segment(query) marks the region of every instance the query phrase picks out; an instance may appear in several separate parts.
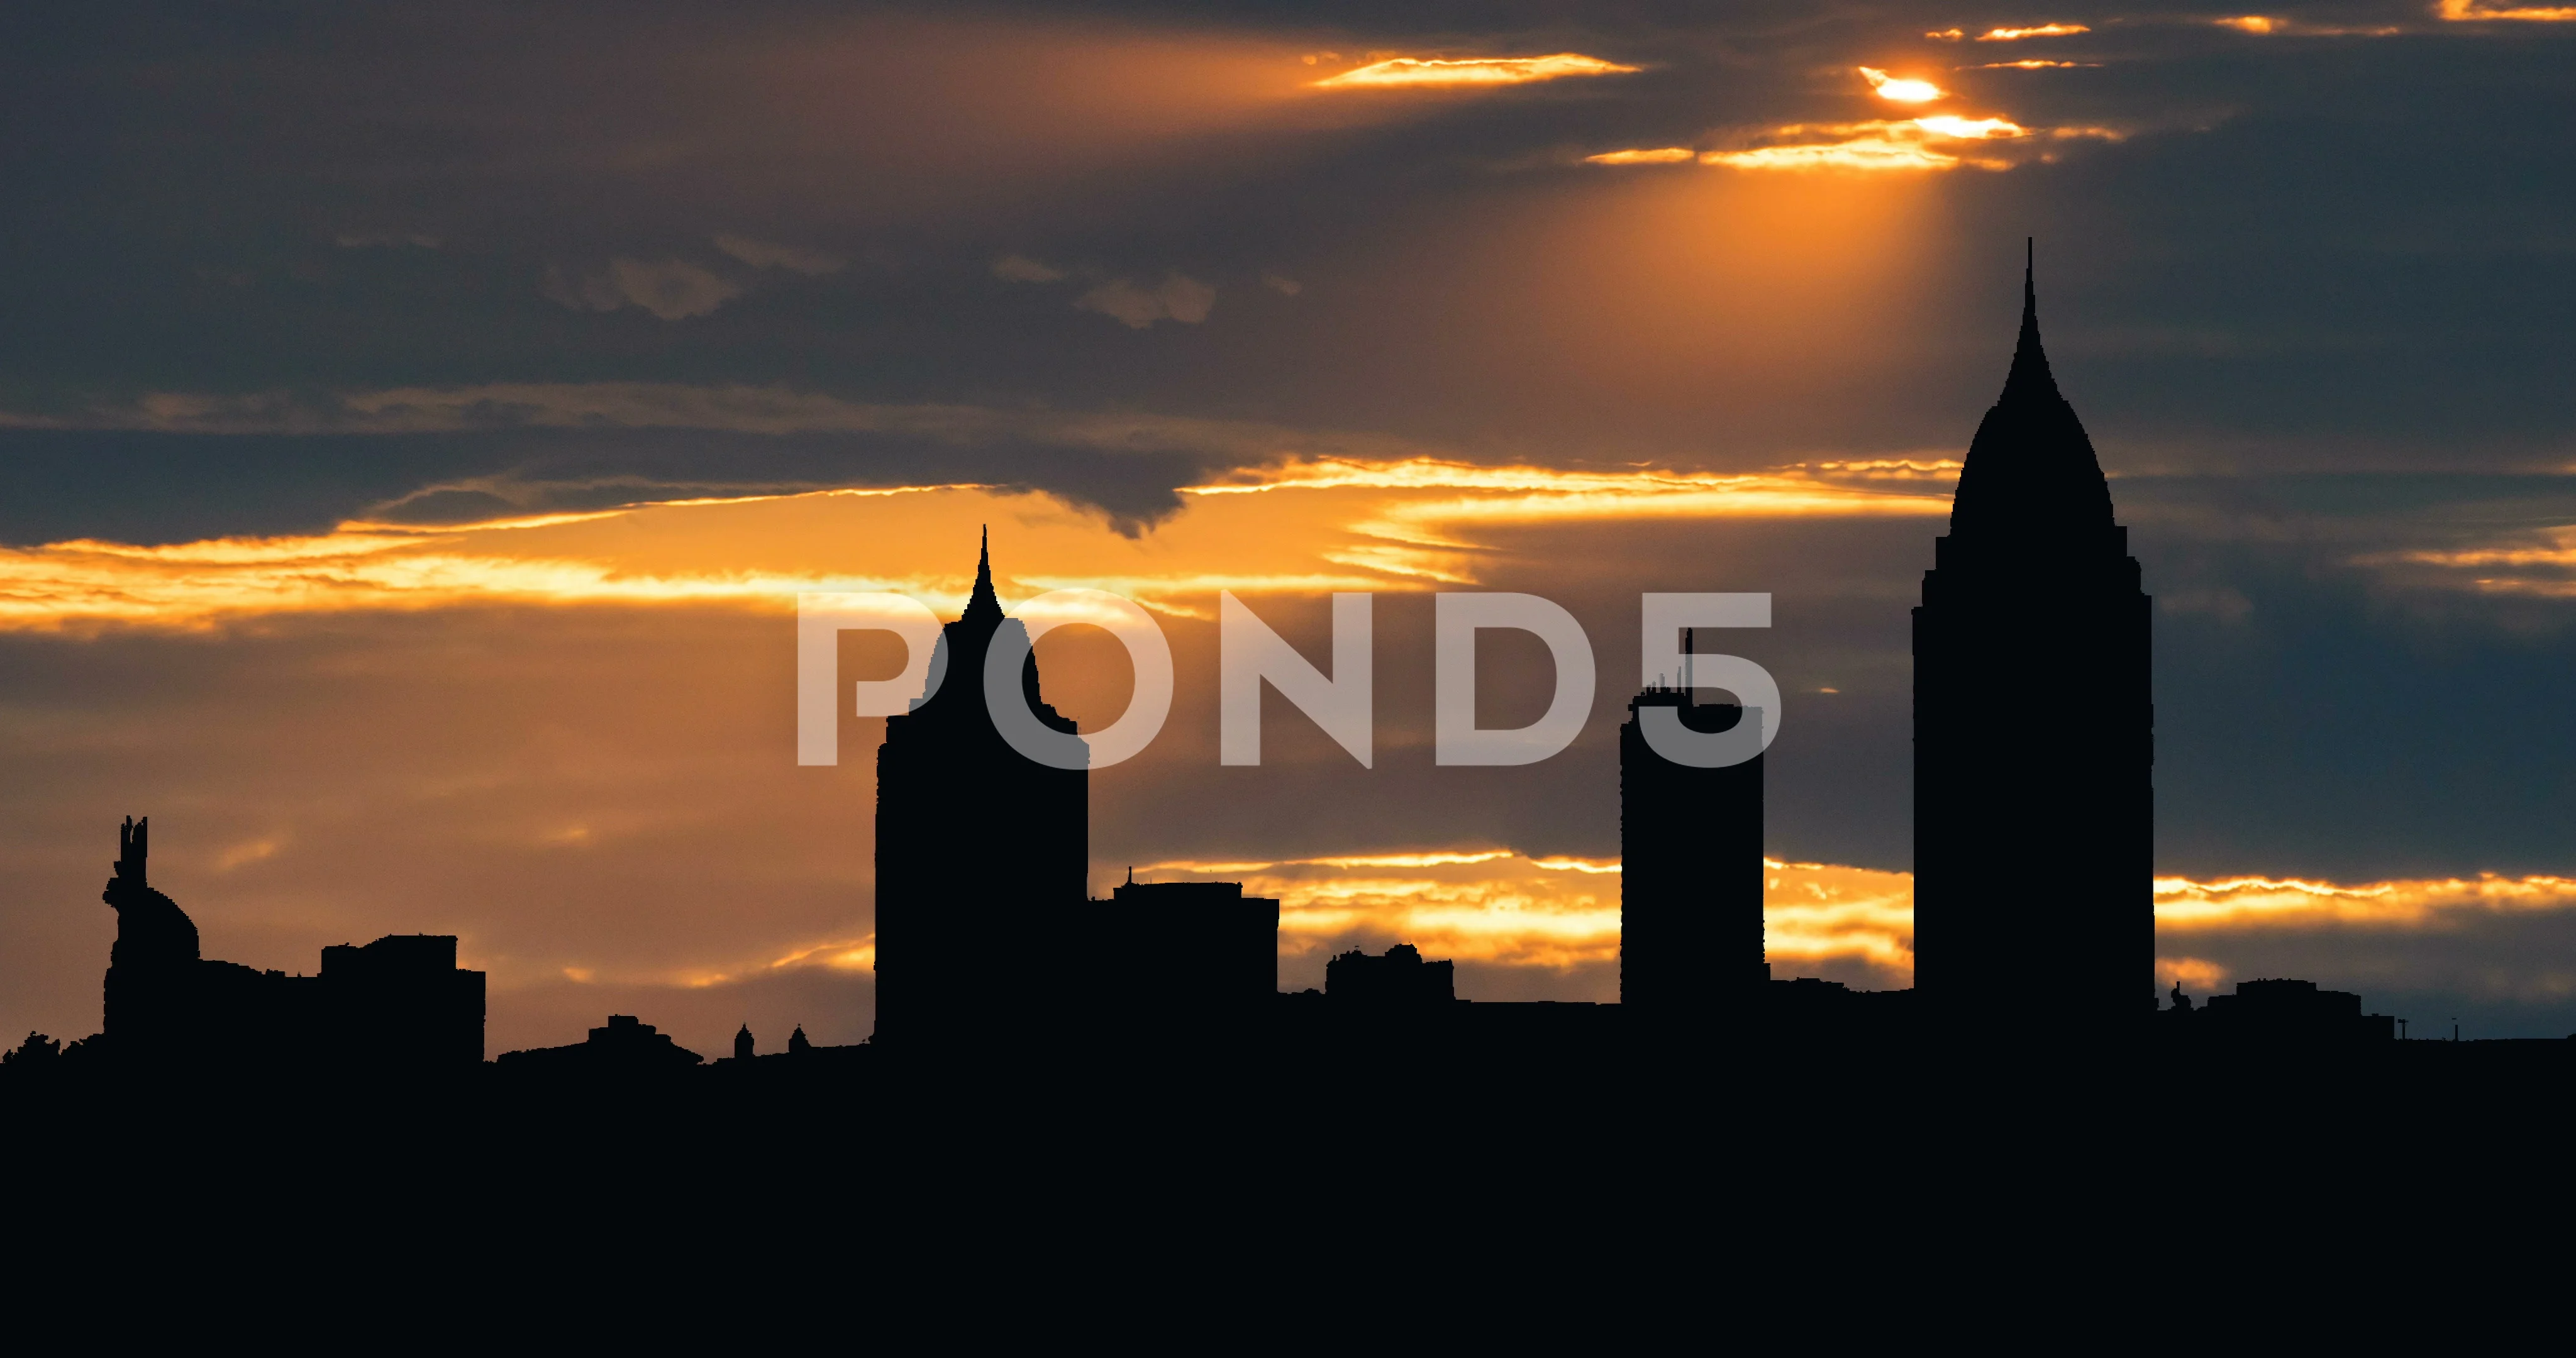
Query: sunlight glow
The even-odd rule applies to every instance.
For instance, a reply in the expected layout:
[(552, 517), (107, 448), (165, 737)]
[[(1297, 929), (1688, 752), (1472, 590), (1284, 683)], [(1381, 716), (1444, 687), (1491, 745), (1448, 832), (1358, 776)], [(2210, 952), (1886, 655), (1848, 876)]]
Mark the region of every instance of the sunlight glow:
[(1981, 42), (2000, 41), (2016, 41), (2028, 39), (2077, 35), (2091, 31), (2087, 25), (2049, 23), (2031, 27), (1999, 27), (1979, 36), (1976, 40)]
[(1892, 77), (1886, 71), (1865, 66), (1855, 68), (1870, 84), (1877, 95), (1891, 101), (1909, 103), (1927, 102), (1945, 98), (1947, 93), (1930, 82), (1922, 79)]
[(1973, 66), (1962, 66), (1954, 69), (1984, 69), (1988, 70), (2009, 69), (2029, 70), (2050, 69), (2084, 69), (2099, 68), (2103, 63), (2040, 59), (2023, 59), (2013, 61), (1985, 63)]
[(2284, 27), (2284, 21), (2267, 16), (2255, 15), (2216, 18), (2210, 21), (2215, 25), (2232, 28), (2251, 34), (2270, 34)]
[(1316, 89), (1485, 86), (1511, 85), (1573, 77), (1588, 77), (1632, 73), (1642, 69), (1575, 53), (1562, 53), (1536, 57), (1451, 59), (1393, 58), (1362, 66), (1313, 83)]

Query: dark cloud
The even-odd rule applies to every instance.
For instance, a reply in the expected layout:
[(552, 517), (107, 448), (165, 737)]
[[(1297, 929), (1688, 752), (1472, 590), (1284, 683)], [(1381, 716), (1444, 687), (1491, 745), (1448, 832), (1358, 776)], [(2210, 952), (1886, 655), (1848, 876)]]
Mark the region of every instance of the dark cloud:
[[(2053, 48), (2099, 68), (1958, 73), (1960, 108), (2127, 134), (2005, 173), (1961, 171), (1882, 196), (1916, 203), (1901, 213), (1740, 175), (1697, 167), (1611, 172), (1570, 162), (1615, 146), (1704, 145), (1779, 123), (1877, 116), (1852, 66), (1923, 64), (1919, 6), (1626, 11), (1144, 7), (1072, 24), (1033, 10), (837, 14), (786, 4), (714, 13), (647, 7), (613, 25), (584, 10), (459, 8), (404, 19), (339, 13), (263, 23), (17, 21), (6, 94), (21, 124), (55, 130), (14, 144), (0, 306), (52, 322), (0, 340), (0, 405), (41, 417), (141, 395), (544, 381), (763, 382), (862, 401), (947, 401), (1246, 418), (1449, 442), (1472, 454), (1755, 464), (1809, 451), (1918, 449), (1971, 422), (1993, 379), (1984, 338), (2009, 321), (2012, 244), (2042, 236), (2046, 316), (2060, 364), (2114, 463), (2134, 470), (2529, 464), (2562, 456), (2575, 415), (2562, 382), (2566, 273), (2563, 52), (2548, 24), (2471, 36), (2397, 5), (2407, 36), (2277, 39), (2080, 4), (2065, 11), (2094, 30)], [(1593, 50), (1647, 66), (1638, 76), (1427, 100), (1292, 98), (1295, 53), (1329, 45), (1452, 51)], [(1048, 483), (1141, 518), (1129, 466)], [(995, 259), (1085, 272), (1071, 292), (1004, 286)], [(724, 483), (735, 449), (715, 447), (685, 481)]]
[(29, 544), (85, 537), (151, 544), (225, 536), (316, 533), (357, 518), (427, 527), (674, 499), (777, 493), (824, 488), (971, 483), (1051, 493), (1099, 512), (1112, 527), (1132, 533), (1181, 508), (1173, 487), (1198, 482), (1208, 470), (1241, 464), (1241, 454), (1223, 447), (1153, 449), (1130, 453), (997, 435), (966, 447), (927, 437), (836, 435), (749, 435), (717, 431), (511, 432), (363, 436), (203, 435), (21, 429), (0, 431), (0, 541)]

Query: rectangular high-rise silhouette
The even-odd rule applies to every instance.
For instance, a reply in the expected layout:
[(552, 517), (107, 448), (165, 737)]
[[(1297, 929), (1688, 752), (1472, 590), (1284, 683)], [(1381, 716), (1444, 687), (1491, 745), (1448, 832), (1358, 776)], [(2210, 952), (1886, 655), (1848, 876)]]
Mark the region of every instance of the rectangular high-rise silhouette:
[(1718, 1025), (1752, 1015), (1768, 978), (1764, 942), (1763, 755), (1727, 767), (1693, 767), (1666, 760), (1650, 746), (1639, 713), (1651, 707), (1673, 707), (1685, 729), (1712, 734), (1761, 719), (1760, 709), (1694, 701), (1689, 688), (1654, 686), (1635, 695), (1620, 731), (1621, 893), (1620, 1003), (1636, 1012), (1636, 1032), (1710, 1035)]

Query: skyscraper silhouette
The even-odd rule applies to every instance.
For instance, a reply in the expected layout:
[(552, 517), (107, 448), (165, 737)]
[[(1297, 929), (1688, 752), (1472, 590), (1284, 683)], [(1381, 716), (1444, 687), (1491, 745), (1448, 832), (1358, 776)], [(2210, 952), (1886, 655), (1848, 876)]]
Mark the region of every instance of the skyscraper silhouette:
[(2112, 1039), (2141, 1027), (2138, 981), (2152, 981), (2153, 759), (2150, 604), (2087, 433), (2056, 385), (2040, 341), (2032, 280), (2026, 268), (2024, 311), (2007, 385), (1976, 431), (1914, 620), (1917, 983), (1928, 1004), (1960, 1034), (2009, 1009), (2009, 1028), (2081, 1043)]
[[(1062, 963), (1066, 924), (1085, 908), (1088, 868), (1088, 770), (1054, 768), (1023, 756), (1000, 736), (985, 706), (985, 659), (997, 633), (1026, 626), (1004, 616), (994, 590), (987, 538), (970, 600), (959, 620), (944, 626), (929, 670), (933, 691), (908, 713), (889, 717), (877, 767), (876, 888), (878, 1039), (904, 1050), (958, 1054), (995, 1051), (1043, 1026), (1020, 1021), (1043, 1003), (1049, 964)], [(1022, 668), (1022, 696), (1041, 724), (1070, 736), (1076, 724), (1043, 702), (1033, 652)]]
[(1763, 929), (1763, 756), (1725, 767), (1702, 768), (1673, 763), (1655, 752), (1641, 730), (1639, 711), (1654, 706), (1673, 707), (1687, 730), (1714, 733), (1760, 717), (1758, 709), (1693, 701), (1691, 689), (1657, 685), (1635, 695), (1620, 730), (1621, 924), (1620, 1001), (1638, 1020), (1636, 1031), (1678, 1033), (1743, 1015), (1759, 1001), (1768, 978)]

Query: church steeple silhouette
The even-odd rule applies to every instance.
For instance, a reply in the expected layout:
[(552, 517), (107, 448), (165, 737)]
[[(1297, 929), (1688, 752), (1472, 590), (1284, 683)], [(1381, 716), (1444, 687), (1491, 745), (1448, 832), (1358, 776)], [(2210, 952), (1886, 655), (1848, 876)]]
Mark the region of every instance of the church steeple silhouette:
[(2153, 847), (2151, 609), (2089, 436), (2058, 387), (2040, 339), (2033, 260), (2027, 257), (2021, 325), (2007, 382), (1975, 432), (1914, 621), (1917, 982), (1927, 1000), (1971, 1038), (1989, 1013), (2044, 1014), (2052, 1036), (2083, 1042), (2109, 1041), (2136, 1024), (2135, 980), (2151, 975)]

